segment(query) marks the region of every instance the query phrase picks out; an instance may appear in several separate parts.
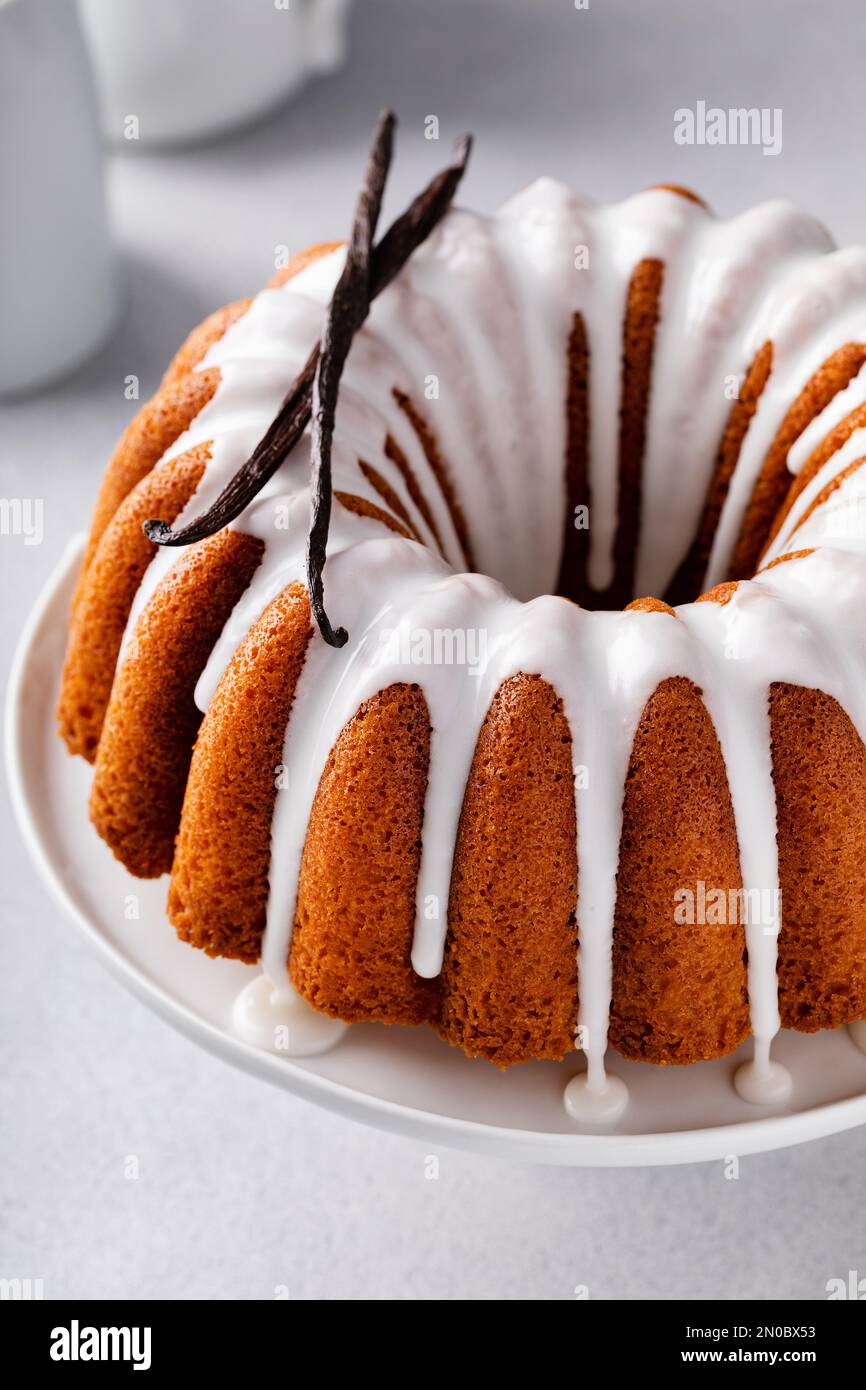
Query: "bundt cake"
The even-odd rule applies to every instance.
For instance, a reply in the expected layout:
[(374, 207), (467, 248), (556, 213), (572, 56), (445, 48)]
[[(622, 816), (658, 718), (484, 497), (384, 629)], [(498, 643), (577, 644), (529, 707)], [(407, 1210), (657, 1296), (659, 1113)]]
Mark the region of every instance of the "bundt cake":
[(452, 208), (373, 304), (344, 365), (331, 449), (334, 508), (325, 569), (329, 609), (350, 634), (338, 651), (313, 623), (305, 569), (311, 441), (307, 428), (259, 496), (229, 525), (187, 549), (157, 548), (141, 529), (153, 517), (180, 525), (209, 508), (257, 447), (314, 350), (347, 255), (341, 244), (318, 246), (298, 257), (253, 299), (223, 308), (194, 331), (120, 442), (101, 487), (72, 615), (58, 717), (68, 748), (95, 763), (90, 817), (116, 856), (137, 876), (171, 875), (167, 911), (180, 937), (210, 954), (261, 964), (278, 993), (287, 977), (312, 1008), (345, 1022), (430, 1023), (445, 1040), (501, 1066), (585, 1050), (591, 1091), (605, 1091), (604, 1050), (662, 1065), (719, 1057), (755, 1034), (754, 1093), (770, 1082), (769, 1044), (780, 1026), (812, 1032), (866, 1018), (866, 423), (866, 249), (837, 250), (820, 224), (779, 201), (721, 221), (685, 189), (657, 186), (614, 206), (595, 206), (558, 182), (540, 180), (491, 217)]

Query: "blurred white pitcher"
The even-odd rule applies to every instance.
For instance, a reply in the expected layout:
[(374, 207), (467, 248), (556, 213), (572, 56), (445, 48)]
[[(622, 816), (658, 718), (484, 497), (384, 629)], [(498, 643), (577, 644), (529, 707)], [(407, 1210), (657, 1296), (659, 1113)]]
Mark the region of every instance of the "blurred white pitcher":
[(336, 69), (345, 57), (345, 30), (349, 0), (80, 0), (82, 17), (97, 70), (102, 95), (105, 132), (113, 142), (169, 143), (198, 140), (247, 122), (284, 100), (312, 74)]
[(0, 353), (0, 395), (30, 390), (66, 373), (99, 347), (113, 324), (118, 303), (115, 263), (108, 230), (103, 185), (102, 150), (92, 73), (74, 5), (67, 0), (0, 0)]

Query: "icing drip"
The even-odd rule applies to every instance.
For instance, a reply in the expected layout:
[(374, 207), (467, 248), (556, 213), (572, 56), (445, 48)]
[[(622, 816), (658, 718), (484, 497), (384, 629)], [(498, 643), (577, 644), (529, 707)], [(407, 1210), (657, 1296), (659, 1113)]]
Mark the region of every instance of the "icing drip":
[(259, 975), (244, 987), (234, 1003), (232, 1020), (234, 1031), (245, 1041), (257, 1047), (290, 1057), (309, 1057), (328, 1051), (336, 1044), (347, 1030), (347, 1025), (314, 1009), (284, 979), (278, 987), (264, 975)]
[(580, 1124), (591, 1126), (607, 1126), (619, 1119), (626, 1110), (628, 1102), (628, 1090), (626, 1084), (619, 1077), (609, 1074), (601, 1079), (600, 1083), (595, 1084), (586, 1073), (572, 1078), (567, 1084), (564, 1091), (564, 1105), (569, 1116)]
[(754, 1057), (737, 1068), (734, 1077), (734, 1086), (742, 1099), (753, 1105), (776, 1105), (785, 1103), (790, 1097), (793, 1089), (792, 1079), (788, 1069), (770, 1058), (770, 1041), (756, 1038)]
[[(685, 676), (702, 691), (727, 767), (746, 901), (761, 905), (745, 923), (754, 1059), (736, 1074), (738, 1093), (758, 1105), (783, 1101), (791, 1080), (769, 1055), (779, 1021), (777, 994), (778, 874), (768, 703), (774, 682), (826, 690), (866, 738), (866, 636), (863, 632), (866, 467), (853, 472), (799, 524), (841, 468), (866, 452), (866, 432), (856, 433), (805, 488), (764, 559), (812, 549), (741, 584), (725, 603), (706, 601), (663, 612), (589, 612), (547, 593), (556, 584), (566, 496), (563, 480), (567, 343), (575, 315), (583, 319), (589, 351), (590, 581), (602, 590), (613, 576), (617, 515), (616, 468), (623, 322), (630, 278), (637, 262), (656, 258), (666, 266), (647, 417), (636, 566), (637, 587), (664, 593), (699, 525), (732, 395), (763, 344), (773, 342), (773, 367), (742, 445), (712, 546), (708, 582), (724, 578), (755, 478), (793, 400), (839, 343), (866, 339), (866, 252), (836, 252), (820, 226), (779, 202), (722, 223), (694, 202), (657, 189), (610, 208), (598, 208), (548, 179), (521, 193), (493, 219), (453, 210), (376, 302), (348, 354), (337, 409), (332, 458), (334, 489), (382, 507), (370, 469), (395, 493), (424, 544), (397, 538), (375, 519), (335, 505), (328, 548), (328, 603), (350, 634), (338, 656), (315, 633), (299, 680), (283, 753), (288, 790), (277, 795), (263, 968), (273, 981), (285, 980), (300, 864), (310, 811), (330, 750), (359, 705), (395, 681), (418, 684), (427, 703), (432, 729), (412, 962), (420, 976), (439, 973), (445, 941), (452, 858), (466, 781), (482, 723), (500, 683), (519, 672), (538, 674), (557, 691), (571, 732), (578, 833), (579, 1038), (588, 1070), (568, 1084), (566, 1106), (580, 1123), (610, 1122), (625, 1104), (625, 1086), (605, 1071), (623, 789), (635, 733), (647, 700), (667, 677)], [(169, 454), (210, 441), (210, 461), (197, 494), (176, 525), (208, 507), (254, 447), (316, 341), (345, 256), (336, 251), (313, 263), (281, 289), (264, 291), (201, 364), (221, 369), (221, 387)], [(265, 557), (215, 647), (195, 694), (202, 712), (239, 643), (273, 597), (304, 574), (310, 439), (306, 435), (236, 525), (266, 541)], [(408, 398), (430, 428), (469, 532), (480, 575), (454, 573), (465, 563), (453, 511), (421, 438), (394, 393)], [(866, 390), (862, 372), (804, 433), (797, 451), (798, 465)], [(415, 633), (462, 633), (462, 658), (422, 663), (412, 654)], [(132, 610), (130, 629), (177, 556), (163, 550), (153, 560)], [(256, 981), (239, 1015), (253, 1021), (269, 986)], [(850, 518), (863, 503), (861, 528), (831, 523), (838, 512)]]

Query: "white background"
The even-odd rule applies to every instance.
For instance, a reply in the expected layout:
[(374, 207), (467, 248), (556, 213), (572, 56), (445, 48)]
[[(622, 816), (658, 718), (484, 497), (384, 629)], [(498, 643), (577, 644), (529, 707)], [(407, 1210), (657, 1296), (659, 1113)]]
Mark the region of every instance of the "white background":
[[(297, 1298), (569, 1299), (584, 1284), (592, 1298), (823, 1298), (827, 1279), (866, 1269), (863, 1205), (866, 1130), (742, 1163), (738, 1181), (727, 1181), (721, 1165), (642, 1171), (537, 1170), (442, 1152), (438, 1182), (424, 1178), (424, 1148), (344, 1122), (230, 1070), (170, 1031), (110, 980), (58, 913), (29, 867), (5, 802), (0, 806), (2, 1063), (0, 1070), (0, 1276), (42, 1277), (48, 1297), (271, 1298), (279, 1284)], [(275, 244), (297, 247), (345, 234), (368, 133), (379, 104), (391, 103), (402, 121), (386, 215), (401, 207), (446, 153), (423, 139), (423, 117), (438, 114), (443, 141), (468, 128), (478, 139), (463, 201), (487, 210), (540, 173), (556, 175), (605, 200), (659, 181), (690, 183), (725, 214), (765, 197), (788, 196), (819, 212), (839, 241), (866, 240), (864, 184), (866, 17), (860, 4), (728, 0), (711, 4), (591, 1), (586, 13), (561, 0), (361, 0), (354, 12), (350, 67), (312, 88), (267, 123), (215, 146), (167, 155), (123, 154), (110, 163), (111, 207), (127, 280), (124, 318), (108, 349), (60, 388), (0, 409), (0, 495), (45, 497), (45, 540), (38, 548), (0, 537), (2, 656), (5, 667), (26, 612), (72, 530), (84, 526), (107, 454), (132, 411), (122, 392), (125, 375), (137, 373), (145, 397), (188, 328), (216, 305), (254, 290), (272, 273)], [(720, 106), (782, 107), (784, 146), (777, 159), (750, 148), (682, 148), (673, 142), (673, 111), (701, 99)], [(64, 208), (57, 207), (57, 262), (44, 268), (58, 293), (75, 268), (63, 259)], [(138, 1156), (140, 1178), (124, 1179), (126, 1156)]]

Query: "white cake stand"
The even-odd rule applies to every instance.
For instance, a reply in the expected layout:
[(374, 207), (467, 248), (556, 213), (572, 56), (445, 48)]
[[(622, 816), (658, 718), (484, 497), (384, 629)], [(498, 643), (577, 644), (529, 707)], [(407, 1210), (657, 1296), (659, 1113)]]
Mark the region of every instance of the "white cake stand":
[(241, 963), (212, 960), (178, 941), (164, 915), (166, 883), (134, 880), (113, 858), (89, 824), (86, 807), (91, 771), (82, 760), (69, 757), (55, 733), (53, 713), (65, 641), (66, 616), (82, 542), (72, 541), (25, 627), (16, 655), (8, 691), (6, 733), (10, 790), (20, 827), (37, 868), (74, 923), (113, 972), (142, 1001), (186, 1035), (226, 1061), (340, 1114), (436, 1145), (455, 1146), (518, 1160), (574, 1166), (631, 1166), (722, 1159), (796, 1144), (866, 1123), (866, 1060), (845, 1029), (809, 1036), (785, 1032), (777, 1041), (776, 1054), (794, 1075), (794, 1094), (784, 1107), (757, 1109), (738, 1099), (730, 1080), (749, 1045), (734, 1057), (682, 1068), (659, 1068), (626, 1062), (611, 1053), (611, 1070), (627, 1082), (631, 1097), (625, 1116), (606, 1131), (580, 1131), (566, 1114), (561, 1100), (566, 1081), (583, 1067), (579, 1055), (562, 1064), (534, 1063), (503, 1074), (444, 1045), (428, 1030), (355, 1025), (329, 1054), (296, 1061), (252, 1048), (231, 1032), (232, 1002), (252, 973)]

